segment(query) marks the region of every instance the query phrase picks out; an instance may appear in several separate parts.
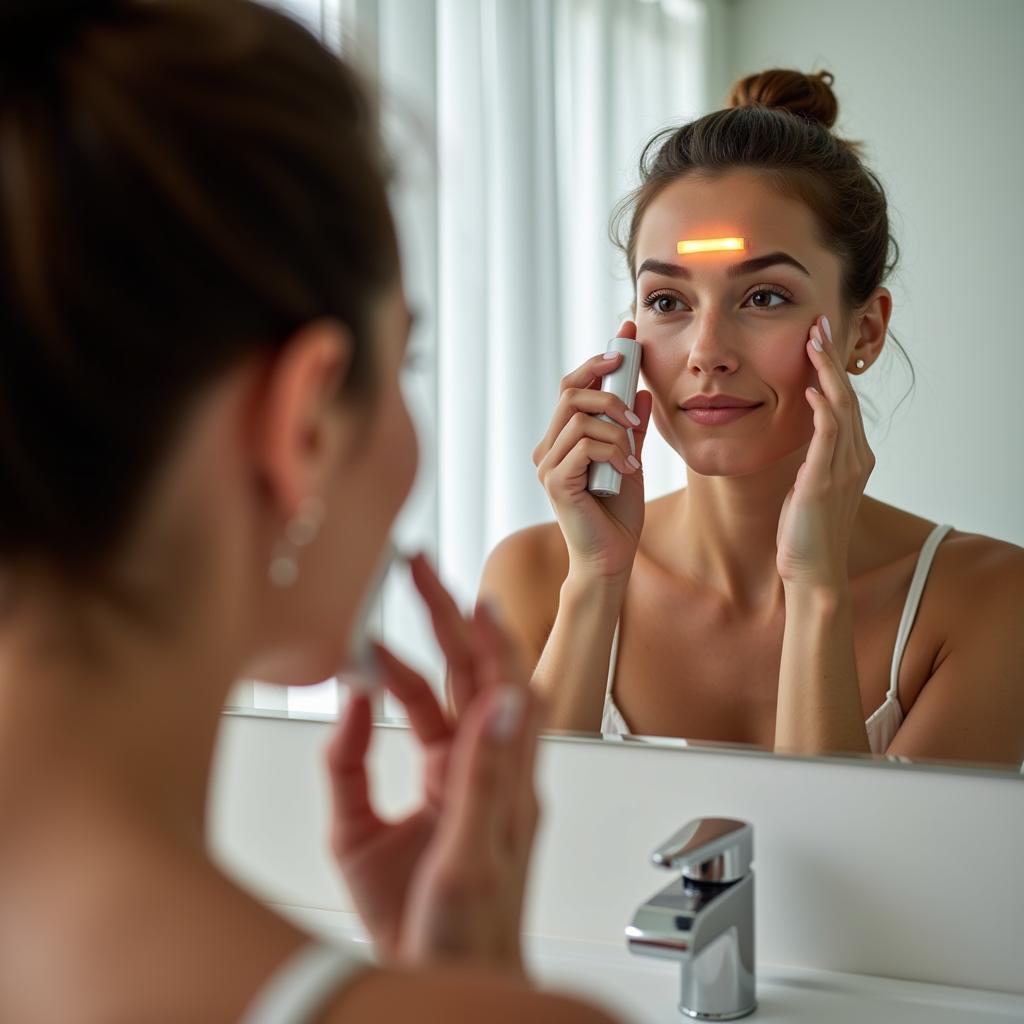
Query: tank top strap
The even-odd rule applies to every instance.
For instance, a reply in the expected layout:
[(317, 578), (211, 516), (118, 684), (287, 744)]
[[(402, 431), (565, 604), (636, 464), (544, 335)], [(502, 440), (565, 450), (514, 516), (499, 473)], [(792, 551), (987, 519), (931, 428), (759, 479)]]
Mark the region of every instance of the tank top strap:
[(621, 626), (621, 615), (616, 622), (609, 658), (608, 673), (607, 677), (605, 698), (606, 702), (612, 697), (617, 665)]
[(280, 965), (258, 993), (240, 1020), (240, 1024), (311, 1024), (325, 1006), (355, 975), (373, 966), (367, 956), (354, 945), (331, 945), (321, 942), (311, 942), (298, 950)]
[(918, 610), (921, 599), (937, 548), (947, 533), (954, 528), (948, 524), (942, 524), (935, 527), (922, 546), (907, 595), (897, 633), (890, 673), (890, 683), (887, 697), (898, 700), (898, 687), (899, 673), (904, 653)]

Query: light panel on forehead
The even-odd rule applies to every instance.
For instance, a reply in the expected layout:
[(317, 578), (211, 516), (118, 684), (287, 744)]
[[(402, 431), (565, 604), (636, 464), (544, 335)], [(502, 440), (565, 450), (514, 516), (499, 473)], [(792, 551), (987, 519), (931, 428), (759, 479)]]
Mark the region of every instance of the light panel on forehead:
[(681, 240), (677, 243), (677, 254), (682, 255), (705, 252), (730, 251), (742, 251), (746, 249), (744, 237), (724, 237), (718, 238)]

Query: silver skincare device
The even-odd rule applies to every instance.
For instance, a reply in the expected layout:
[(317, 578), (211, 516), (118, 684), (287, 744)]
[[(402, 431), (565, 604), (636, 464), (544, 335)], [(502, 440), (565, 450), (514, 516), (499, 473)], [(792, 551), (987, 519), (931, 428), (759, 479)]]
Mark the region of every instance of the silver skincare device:
[[(616, 337), (610, 340), (606, 352), (620, 352), (623, 357), (618, 367), (612, 372), (603, 377), (601, 391), (615, 393), (631, 411), (635, 401), (639, 377), (642, 349), (638, 342), (629, 338)], [(610, 464), (594, 462), (590, 465), (588, 473), (588, 491), (595, 496), (604, 497), (615, 496), (620, 493), (621, 473)], [(628, 436), (631, 455), (635, 455), (634, 437), (630, 430)], [(598, 418), (611, 423), (617, 423), (606, 415), (602, 414)]]

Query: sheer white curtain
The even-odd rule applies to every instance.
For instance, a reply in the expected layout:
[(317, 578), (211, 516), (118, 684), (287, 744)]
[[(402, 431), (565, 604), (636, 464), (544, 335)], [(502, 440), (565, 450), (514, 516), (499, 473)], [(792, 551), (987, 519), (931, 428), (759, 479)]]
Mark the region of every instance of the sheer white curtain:
[[(472, 600), (486, 553), (506, 534), (552, 515), (529, 458), (553, 411), (559, 380), (569, 369), (605, 346), (632, 300), (623, 262), (607, 237), (608, 216), (614, 204), (636, 181), (636, 163), (643, 144), (658, 127), (694, 116), (704, 107), (704, 5), (635, 0), (439, 0), (437, 115), (439, 158), (438, 404), (439, 556), (443, 574), (464, 601)], [(652, 444), (645, 455), (646, 477), (654, 493), (681, 481), (681, 467)]]
[[(628, 310), (632, 294), (622, 259), (607, 237), (608, 217), (615, 202), (636, 183), (636, 166), (642, 146), (658, 128), (696, 116), (707, 106), (708, 0), (290, 0), (280, 3), (379, 80), (386, 136), (397, 170), (393, 199), (400, 230), (407, 292), (423, 318), (414, 343), (422, 360), (405, 385), (421, 434), (421, 478), (395, 532), (399, 547), (427, 550), (462, 603), (472, 603), (486, 554), (504, 535), (552, 516), (531, 461), (532, 449), (547, 427), (563, 374), (603, 347)], [(383, 589), (377, 619), (388, 644), (439, 680), (441, 661), (402, 570), (395, 569)], [(256, 686), (255, 705), (331, 712), (336, 706), (336, 688), (329, 682), (317, 688), (285, 694)], [(684, 479), (678, 458), (653, 436), (645, 449), (645, 474), (650, 494), (662, 493)]]

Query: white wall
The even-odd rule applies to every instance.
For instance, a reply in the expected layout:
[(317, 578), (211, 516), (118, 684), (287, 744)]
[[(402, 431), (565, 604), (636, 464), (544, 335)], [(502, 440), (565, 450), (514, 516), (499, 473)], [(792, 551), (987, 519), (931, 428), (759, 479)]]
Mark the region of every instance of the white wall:
[(869, 432), (879, 461), (867, 493), (932, 519), (1024, 544), (1024, 461), (1021, 457), (1024, 338), (1020, 323), (1020, 248), (1024, 235), (1022, 98), (1024, 94), (1024, 2), (1011, 0), (734, 0), (732, 11), (731, 78), (773, 66), (832, 71), (840, 107), (839, 134), (867, 143), (867, 159), (886, 185), (902, 257), (895, 281), (894, 331), (909, 353), (918, 374), (915, 392), (890, 421), (889, 415), (906, 387), (900, 365), (884, 361), (865, 377), (862, 392), (876, 401), (879, 424)]
[[(576, 939), (623, 950), (623, 930), (635, 908), (669, 879), (648, 864), (649, 853), (692, 816), (736, 816), (754, 824), (757, 954), (762, 964), (795, 965), (1024, 994), (1024, 877), (1019, 858), (1024, 845), (1024, 785), (1019, 778), (891, 768), (877, 764), (815, 763), (767, 756), (632, 747), (549, 737), (541, 742), (539, 774), (544, 812), (525, 929), (532, 935)], [(259, 894), (300, 918), (328, 922), (352, 907), (326, 856), (327, 796), (321, 753), (331, 728), (325, 723), (230, 716), (223, 719), (210, 818), (211, 837), (222, 861)], [(389, 812), (407, 809), (419, 791), (418, 763), (411, 734), (403, 729), (376, 727), (371, 759), (378, 797)]]

